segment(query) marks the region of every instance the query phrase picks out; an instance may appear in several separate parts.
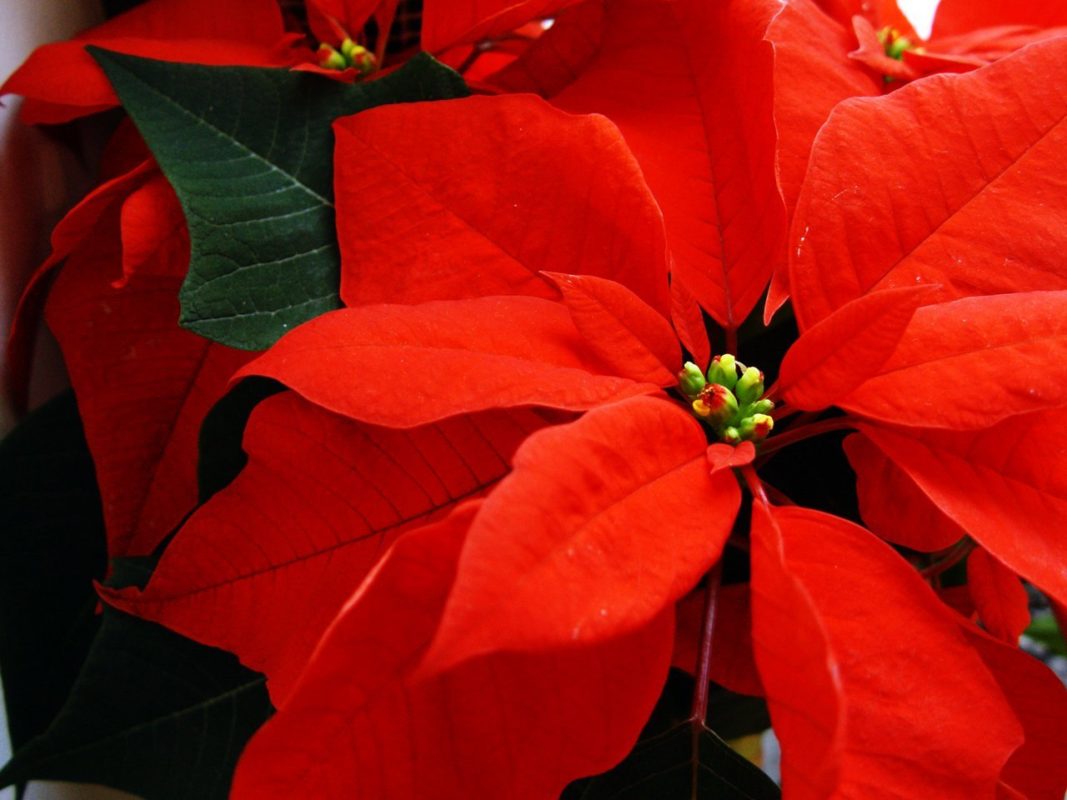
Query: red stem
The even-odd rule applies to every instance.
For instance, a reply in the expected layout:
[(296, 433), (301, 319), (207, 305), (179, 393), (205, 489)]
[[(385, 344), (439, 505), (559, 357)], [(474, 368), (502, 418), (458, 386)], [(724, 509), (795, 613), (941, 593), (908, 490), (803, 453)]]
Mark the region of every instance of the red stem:
[(737, 354), (738, 343), (737, 332), (735, 328), (728, 328), (725, 332), (726, 339), (725, 344), (725, 352), (736, 356)]
[(692, 701), (691, 720), (695, 725), (703, 725), (706, 718), (708, 703), (712, 646), (715, 618), (722, 573), (722, 558), (708, 572), (705, 599), (705, 604), (696, 680), (697, 682)]

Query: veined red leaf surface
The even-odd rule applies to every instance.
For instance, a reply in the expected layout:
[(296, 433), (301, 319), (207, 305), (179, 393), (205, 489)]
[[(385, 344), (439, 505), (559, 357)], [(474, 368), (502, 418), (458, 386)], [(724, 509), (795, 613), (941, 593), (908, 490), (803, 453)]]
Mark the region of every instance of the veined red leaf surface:
[(988, 429), (974, 432), (909, 429), (864, 424), (860, 429), (945, 513), (1007, 567), (1061, 601), (1067, 597), (1067, 538), (1063, 537), (1062, 522), (1067, 513), (1067, 423), (1061, 410), (1012, 417)]
[(414, 427), (454, 415), (493, 408), (535, 405), (579, 411), (605, 403), (658, 390), (656, 386), (606, 374), (607, 369), (583, 341), (564, 305), (532, 297), (488, 297), (465, 300), (433, 302), (413, 306), (381, 305), (339, 310), (319, 317), (295, 329), (241, 372), (276, 378), (314, 403), (344, 416), (390, 427)]
[(1067, 7), (1059, 0), (1021, 0), (1009, 4), (990, 0), (940, 0), (934, 19), (931, 39), (967, 33), (976, 29), (1007, 25), (1029, 25), (1047, 28), (1067, 25)]
[(489, 412), (404, 431), (375, 428), (332, 415), (287, 392), (260, 403), (250, 418), (243, 443), (250, 462), (232, 484), (217, 494), (191, 517), (168, 547), (144, 592), (126, 591), (112, 598), (122, 607), (198, 640), (236, 652), (243, 662), (268, 675), (273, 699), (285, 698), (329, 622), (394, 539), (430, 522), (445, 530), (467, 525), (447, 515), (458, 502), (480, 496), (507, 473), (514, 448), (544, 421), (531, 411)]
[(398, 297), (407, 302), (501, 294), (554, 295), (539, 275), (540, 270), (593, 274), (623, 283), (660, 312), (668, 312), (667, 257), (661, 213), (638, 167), (615, 126), (601, 117), (567, 115), (535, 97), (523, 95), (384, 106), (336, 122), (335, 182), (342, 263), (342, 299), (349, 305), (396, 301)]
[(791, 216), (797, 200), (815, 136), (837, 104), (850, 97), (881, 95), (884, 85), (878, 76), (845, 55), (856, 46), (850, 19), (844, 25), (821, 12), (813, 0), (786, 0), (767, 29), (766, 38), (774, 47), (774, 115), (778, 130), (778, 151), (779, 177), (785, 202)]
[(877, 375), (880, 368), (896, 349), (915, 311), (930, 293), (929, 288), (920, 286), (875, 292), (847, 303), (830, 316), (803, 333), (787, 352), (781, 366), (779, 384), (781, 394), (792, 407), (807, 410), (818, 410), (834, 404), (873, 375)]
[(282, 66), (291, 62), (279, 7), (273, 0), (231, 0), (221, 5), (211, 0), (151, 0), (70, 40), (41, 46), (0, 87), (0, 94), (17, 93), (25, 98), (19, 115), (27, 123), (60, 123), (119, 104), (104, 73), (83, 48), (88, 43), (126, 54), (166, 60), (221, 65)]
[(843, 447), (857, 478), (857, 493), (861, 517), (868, 528), (887, 541), (923, 552), (934, 552), (948, 548), (964, 537), (966, 533), (959, 525), (943, 513), (903, 470), (898, 467), (875, 445), (863, 436), (855, 433), (844, 440)]
[(703, 371), (711, 361), (711, 346), (702, 311), (697, 301), (676, 276), (671, 282), (671, 319), (679, 340), (689, 352), (694, 360)]
[(712, 3), (699, 0), (617, 0), (608, 6), (600, 54), (578, 79), (552, 101), (571, 111), (603, 113), (619, 126), (663, 210), (674, 271), (703, 306), (723, 327), (736, 328), (757, 303), (776, 263), (784, 259), (784, 209), (775, 178), (775, 132), (772, 111), (772, 52), (762, 36), (778, 5), (770, 0), (730, 0)]
[(561, 91), (581, 74), (599, 50), (604, 24), (604, 0), (584, 0), (561, 10), (555, 17), (553, 26), (532, 43), (510, 64), (485, 78), (487, 82), (508, 92), (531, 92), (547, 98)]
[(895, 28), (905, 35), (911, 37), (913, 41), (917, 38), (910, 22), (900, 9), (896, 0), (817, 0), (818, 5), (829, 15), (845, 26), (849, 26), (855, 16), (860, 15), (879, 28), (888, 26)]
[(1010, 758), (1001, 775), (1001, 782), (1027, 800), (1061, 800), (1067, 788), (1067, 742), (1063, 735), (1063, 721), (1067, 716), (1067, 693), (1058, 677), (1042, 663), (1015, 647), (1004, 644), (967, 623), (960, 622), (965, 634), (999, 684), (1025, 732), (1025, 742)]
[(601, 643), (541, 653), (491, 653), (426, 681), (412, 675), (437, 626), (454, 579), (463, 541), (462, 530), (442, 531), (423, 529), (401, 539), (352, 597), (325, 635), (290, 698), (253, 738), (239, 763), (231, 798), (245, 800), (308, 796), (325, 800), (433, 798), (443, 800), (502, 797), (529, 800), (557, 797), (570, 780), (610, 768), (630, 750), (661, 690), (669, 662), (673, 612), (667, 611), (641, 630)]
[(964, 429), (985, 428), (1009, 416), (1067, 405), (1067, 290), (970, 297), (917, 309), (893, 354), (872, 377), (838, 400), (838, 405), (869, 418), (921, 427)]
[(790, 248), (790, 284), (800, 328), (809, 327), (849, 301), (875, 288), (940, 283), (940, 298), (1067, 288), (1067, 269), (1061, 255), (1067, 243), (1067, 206), (1061, 200), (1066, 179), (1061, 154), (1067, 143), (1067, 86), (1054, 78), (1067, 55), (1067, 38), (1034, 45), (983, 69), (963, 75), (941, 75), (914, 82), (885, 97), (847, 101), (836, 109), (818, 136), (793, 223)]
[[(200, 423), (222, 393), (234, 371), (249, 360), (249, 354), (215, 344), (178, 327), (178, 292), (187, 264), (187, 253), (160, 249), (119, 287), (114, 285), (122, 276), (119, 208), (115, 205), (96, 220), (96, 230), (68, 255), (46, 301), (45, 316), (60, 345), (77, 399), (102, 494), (110, 556), (149, 554), (197, 503), (197, 446)], [(126, 235), (151, 237), (151, 230), (133, 234), (134, 221), (123, 215)]]
[(676, 384), (678, 372), (682, 365), (678, 339), (666, 318), (621, 284), (597, 277), (556, 273), (544, 273), (558, 288), (577, 328), (587, 343), (605, 363), (610, 365), (615, 373), (633, 380), (667, 387)]
[(986, 550), (979, 548), (971, 553), (967, 561), (967, 576), (970, 592), (983, 625), (992, 635), (1013, 646), (1017, 645), (1019, 638), (1030, 622), (1029, 597), (1019, 578)]
[(992, 796), (1002, 767), (1022, 740), (1020, 727), (996, 682), (930, 588), (902, 558), (868, 532), (837, 517), (797, 507), (772, 508), (756, 502), (752, 530), (754, 647), (773, 722), (782, 746), (782, 777), (785, 796), (797, 800), (832, 797), (853, 798), (928, 797), (964, 800)]
[(575, 2), (575, 0), (426, 0), (423, 7), (421, 34), (422, 49), (431, 52), (438, 52), (457, 44), (493, 38), (509, 32), (532, 20), (551, 16), (557, 11)]
[(719, 556), (740, 502), (737, 482), (729, 472), (710, 476), (705, 459), (706, 441), (700, 425), (680, 408), (659, 398), (637, 398), (595, 409), (574, 422), (531, 436), (516, 453), (514, 471), (486, 500), (468, 535), (455, 583), (425, 668), (435, 673), (479, 655), (497, 650), (534, 652), (604, 641), (647, 625), (692, 588)]

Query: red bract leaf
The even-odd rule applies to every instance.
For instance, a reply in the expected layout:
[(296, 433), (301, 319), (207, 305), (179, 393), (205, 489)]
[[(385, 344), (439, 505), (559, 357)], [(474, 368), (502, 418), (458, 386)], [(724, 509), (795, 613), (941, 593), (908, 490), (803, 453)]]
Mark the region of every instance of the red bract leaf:
[(111, 556), (150, 553), (195, 505), (197, 497), (197, 446), (200, 422), (224, 391), (232, 372), (251, 358), (249, 354), (216, 345), (178, 327), (178, 294), (188, 258), (162, 250), (156, 253), (149, 268), (137, 271), (118, 289), (122, 258), (118, 241), (119, 209), (113, 206), (96, 221), (96, 232), (68, 256), (47, 300), (46, 318), (61, 347), (76, 396), (100, 486)]
[(913, 40), (917, 38), (909, 20), (901, 11), (896, 0), (815, 0), (822, 9), (844, 26), (849, 26), (854, 16), (861, 15), (878, 28), (891, 27), (896, 29)]
[[(321, 42), (339, 46), (345, 35), (358, 36), (362, 31), (364, 26), (378, 7), (383, 4), (383, 0), (307, 0), (306, 5), (309, 25), (315, 37)], [(335, 29), (338, 24), (342, 30)]]
[[(51, 254), (30, 278), (17, 307), (8, 346), (7, 380), (11, 389), (12, 401), (17, 411), (24, 411), (25, 407), (34, 342), (48, 289), (56, 267), (80, 246), (101, 223), (101, 218), (115, 207), (132, 189), (141, 185), (155, 168), (151, 161), (143, 161), (134, 168), (103, 183), (94, 189), (57, 224), (51, 235)], [(110, 225), (116, 224), (111, 218)]]
[(120, 230), (122, 249), (123, 276), (115, 286), (122, 288), (134, 274), (152, 275), (183, 275), (189, 266), (189, 241), (184, 215), (177, 197), (166, 178), (157, 172), (126, 198), (121, 208)]
[(845, 55), (856, 46), (849, 19), (842, 25), (820, 12), (812, 0), (787, 0), (766, 31), (766, 39), (773, 45), (775, 82), (774, 115), (778, 129), (778, 158), (782, 193), (791, 216), (797, 200), (815, 136), (837, 104), (848, 97), (881, 95), (883, 84), (879, 77)]
[[(1062, 201), (1062, 153), (1067, 144), (1067, 91), (1061, 82), (1049, 80), (1067, 57), (1067, 38), (1033, 46), (976, 72), (917, 81), (886, 97), (850, 100), (839, 107), (818, 136), (792, 228), (790, 279), (797, 318), (803, 329), (828, 316), (835, 309), (875, 288), (932, 283), (942, 284), (940, 298), (1067, 288), (1067, 268), (1061, 255), (1067, 245), (1067, 206)], [(886, 178), (872, 187), (871, 176)]]
[(605, 403), (657, 390), (657, 386), (603, 374), (605, 369), (583, 342), (563, 304), (527, 297), (491, 297), (408, 306), (377, 305), (331, 312), (296, 328), (239, 374), (274, 377), (322, 407), (351, 418), (393, 427), (412, 427), (458, 414), (498, 407), (537, 405), (568, 410), (583, 410)]
[(380, 429), (339, 418), (287, 393), (263, 401), (252, 414), (243, 440), (250, 462), (231, 485), (217, 494), (191, 517), (167, 549), (144, 593), (130, 590), (111, 598), (127, 611), (157, 621), (192, 638), (234, 651), (247, 664), (269, 675), (271, 692), (276, 702), (287, 695), (326, 626), (390, 542), (411, 529), (433, 522), (444, 530), (467, 525), (446, 515), (459, 501), (481, 495), (507, 472), (515, 447), (543, 422), (530, 411), (489, 412), (404, 431)]
[(1060, 410), (1011, 418), (987, 430), (972, 432), (941, 431), (862, 425), (861, 430), (922, 489), (938, 507), (1009, 568), (1061, 600), (1067, 599), (1067, 539), (1062, 534), (1062, 521), (1067, 518), (1067, 462), (1062, 451), (1067, 438), (1067, 419)]
[(164, 60), (223, 65), (284, 66), (291, 60), (284, 43), (284, 31), (281, 13), (274, 0), (233, 0), (221, 6), (213, 0), (153, 0), (79, 35), (73, 40), (40, 46), (0, 88), (0, 94), (14, 93), (25, 97), (20, 116), (27, 123), (58, 123), (118, 105), (118, 101), (104, 73), (84, 49), (87, 43), (122, 53)]
[(840, 406), (870, 418), (925, 427), (968, 429), (987, 427), (1009, 416), (1067, 405), (1067, 290), (966, 298), (917, 310), (894, 353), (879, 370), (851, 393), (837, 400)]
[(877, 375), (879, 370), (896, 348), (916, 309), (930, 294), (929, 287), (906, 287), (869, 294), (852, 301), (805, 332), (790, 348), (782, 363), (779, 378), (780, 392), (791, 406), (806, 410), (818, 410), (834, 404), (873, 375)]
[(456, 44), (493, 38), (509, 32), (532, 20), (547, 17), (564, 7), (572, 4), (575, 0), (425, 0), (423, 7), (421, 37), (422, 49), (431, 52), (438, 52)]
[(516, 454), (513, 473), (490, 495), (472, 526), (445, 614), (425, 667), (433, 673), (494, 650), (537, 651), (603, 641), (642, 628), (685, 594), (718, 558), (737, 511), (739, 496), (736, 480), (726, 472), (711, 478), (704, 457), (706, 442), (700, 424), (679, 408), (661, 399), (637, 398), (593, 410), (574, 423), (540, 432), (527, 440)]
[(618, 375), (637, 381), (668, 387), (677, 383), (677, 374), (682, 365), (678, 340), (666, 319), (623, 285), (602, 278), (546, 272), (545, 276), (558, 287), (575, 326), (593, 351)]
[(1029, 599), (1026, 590), (1015, 574), (984, 549), (976, 549), (967, 559), (967, 575), (970, 592), (984, 627), (994, 636), (1014, 646), (1030, 622)]
[(879, 448), (862, 435), (851, 435), (845, 439), (843, 445), (849, 461), (857, 476), (857, 492), (861, 517), (868, 528), (886, 540), (918, 551), (935, 552), (949, 547), (965, 536), (966, 532), (940, 510), (915, 483), (910, 477), (885, 456)]
[[(751, 636), (750, 594), (747, 584), (720, 586), (717, 602), (711, 651), (711, 680), (732, 691), (747, 695), (760, 696), (764, 694), (754, 659)], [(705, 592), (698, 590), (688, 595), (677, 604), (675, 640), (671, 665), (695, 675), (697, 670), (702, 634), (705, 599)]]
[(933, 23), (932, 40), (947, 36), (967, 33), (975, 29), (1007, 25), (1030, 25), (1048, 28), (1067, 25), (1067, 7), (1059, 0), (1020, 0), (1009, 4), (991, 0), (940, 0)]
[(593, 274), (624, 283), (658, 311), (668, 312), (667, 265), (662, 218), (638, 166), (615, 127), (602, 118), (566, 115), (533, 96), (513, 96), (379, 107), (336, 122), (336, 190), (342, 263), (342, 298), (349, 306), (402, 299), (407, 302), (498, 294), (554, 295), (538, 274), (542, 270)]
[(1067, 695), (1059, 678), (1040, 662), (1014, 647), (1003, 644), (966, 623), (961, 623), (963, 630), (991, 673), (999, 683), (1018, 720), (1022, 723), (1026, 739), (1022, 746), (1015, 751), (1002, 772), (1001, 781), (1019, 797), (1029, 800), (1062, 800), (1067, 787), (1067, 740), (1063, 735), (1063, 722), (1067, 717)]
[(676, 278), (671, 281), (671, 319), (679, 340), (689, 352), (701, 369), (705, 369), (711, 360), (711, 346), (703, 315), (699, 305), (681, 281)]
[(599, 50), (604, 22), (604, 0), (586, 0), (562, 10), (556, 15), (553, 25), (525, 49), (513, 63), (486, 78), (487, 82), (508, 92), (530, 92), (549, 97), (561, 91), (583, 71)]
[(725, 327), (736, 328), (756, 304), (775, 265), (783, 256), (784, 211), (775, 178), (775, 131), (772, 117), (771, 52), (762, 35), (777, 6), (768, 0), (716, 2), (701, 0), (619, 0), (609, 4), (600, 55), (554, 102), (572, 111), (604, 113), (619, 126), (662, 208), (674, 260), (673, 271), (713, 317)]
[(752, 442), (745, 441), (735, 445), (716, 443), (709, 446), (706, 454), (712, 475), (724, 469), (744, 466), (752, 462), (755, 457), (755, 448)]
[(545, 653), (491, 653), (430, 680), (419, 680), (411, 674), (437, 627), (454, 578), (463, 532), (423, 530), (402, 538), (351, 599), (325, 635), (290, 698), (250, 742), (239, 763), (231, 796), (235, 800), (306, 797), (334, 800), (431, 797), (446, 800), (503, 797), (526, 800), (557, 797), (570, 780), (610, 768), (630, 750), (661, 689), (668, 666), (672, 628), (669, 611), (641, 630), (600, 644)]
[(965, 800), (992, 795), (1002, 766), (1021, 740), (1019, 726), (995, 682), (929, 587), (893, 550), (861, 528), (829, 515), (801, 508), (771, 508), (756, 503), (752, 529), (754, 646), (774, 725), (782, 746), (782, 777), (785, 796), (798, 800), (832, 797), (932, 797)]

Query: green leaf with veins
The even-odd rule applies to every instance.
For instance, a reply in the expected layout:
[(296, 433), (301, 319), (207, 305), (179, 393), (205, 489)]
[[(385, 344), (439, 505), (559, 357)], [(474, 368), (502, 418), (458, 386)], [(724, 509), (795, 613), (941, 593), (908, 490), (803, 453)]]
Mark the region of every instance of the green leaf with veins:
[(427, 55), (418, 55), (401, 69), (376, 81), (347, 85), (312, 74), (279, 69), (192, 65), (146, 59), (89, 47), (89, 51), (99, 63), (179, 197), (188, 223), (191, 245), (191, 264), (181, 294), (181, 325), (212, 340), (243, 349), (265, 349), (292, 327), (339, 306), (339, 256), (334, 223), (332, 121), (382, 104), (465, 97), (469, 91), (460, 76)]

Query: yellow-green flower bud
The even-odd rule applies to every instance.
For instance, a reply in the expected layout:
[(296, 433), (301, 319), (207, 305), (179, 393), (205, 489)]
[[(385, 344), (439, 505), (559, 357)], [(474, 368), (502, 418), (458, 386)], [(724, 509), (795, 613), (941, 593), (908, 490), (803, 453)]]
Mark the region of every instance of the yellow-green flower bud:
[(744, 405), (753, 403), (761, 397), (764, 391), (764, 374), (757, 368), (748, 366), (737, 382), (735, 391), (739, 403)]
[(709, 367), (707, 376), (709, 383), (718, 384), (732, 390), (737, 382), (736, 360), (734, 356), (730, 354), (723, 354), (713, 358), (711, 365)]
[(319, 62), (320, 66), (326, 69), (343, 70), (348, 66), (348, 61), (342, 54), (328, 44), (321, 44), (316, 54)]
[(738, 429), (741, 437), (746, 440), (756, 442), (764, 440), (770, 433), (773, 428), (774, 421), (771, 417), (765, 414), (756, 414), (741, 421)]
[(774, 408), (774, 402), (768, 399), (762, 399), (757, 401), (752, 405), (750, 413), (757, 414), (769, 414)]
[(740, 432), (736, 427), (728, 426), (722, 432), (721, 437), (723, 442), (730, 444), (738, 444), (742, 439)]
[(704, 388), (706, 384), (705, 376), (699, 367), (694, 362), (686, 362), (681, 370), (678, 374), (679, 385), (683, 393), (689, 397), (696, 397)]
[(703, 389), (693, 406), (696, 413), (711, 424), (716, 426), (725, 424), (733, 420), (738, 411), (738, 403), (733, 393), (722, 385), (709, 383)]

